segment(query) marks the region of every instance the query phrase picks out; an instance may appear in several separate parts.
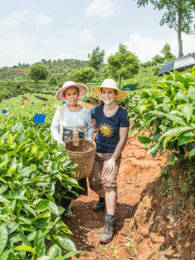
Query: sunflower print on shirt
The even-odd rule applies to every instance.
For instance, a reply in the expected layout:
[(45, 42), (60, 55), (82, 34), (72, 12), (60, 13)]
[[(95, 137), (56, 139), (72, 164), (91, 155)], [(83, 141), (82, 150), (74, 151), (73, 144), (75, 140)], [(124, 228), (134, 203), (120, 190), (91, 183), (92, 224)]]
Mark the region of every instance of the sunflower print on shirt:
[(112, 131), (112, 126), (108, 126), (110, 125), (104, 123), (103, 125), (101, 124), (99, 128), (99, 129), (103, 135), (107, 137), (111, 137), (114, 133), (113, 129)]

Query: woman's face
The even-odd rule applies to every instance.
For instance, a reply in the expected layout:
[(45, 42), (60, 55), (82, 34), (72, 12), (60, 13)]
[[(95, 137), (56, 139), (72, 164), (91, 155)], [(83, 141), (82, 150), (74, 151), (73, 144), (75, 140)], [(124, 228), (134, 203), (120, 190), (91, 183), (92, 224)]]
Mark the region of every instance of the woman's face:
[(102, 88), (102, 92), (100, 93), (102, 93), (101, 97), (105, 105), (106, 104), (111, 104), (115, 102), (116, 95), (113, 89), (107, 88)]
[(68, 89), (65, 91), (65, 98), (69, 105), (75, 105), (79, 102), (78, 101), (79, 94), (76, 88), (72, 87)]

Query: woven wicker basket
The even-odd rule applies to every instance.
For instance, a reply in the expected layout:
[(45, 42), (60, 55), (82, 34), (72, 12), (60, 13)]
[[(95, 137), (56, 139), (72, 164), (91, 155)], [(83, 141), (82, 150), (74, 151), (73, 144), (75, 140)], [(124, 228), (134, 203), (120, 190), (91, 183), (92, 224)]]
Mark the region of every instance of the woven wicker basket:
[(67, 153), (71, 159), (72, 160), (79, 165), (75, 168), (75, 175), (72, 176), (78, 180), (82, 178), (89, 177), (91, 174), (94, 162), (95, 155), (96, 151), (96, 145), (94, 141), (85, 139), (79, 139), (79, 146), (73, 146), (73, 140), (67, 141), (65, 143), (65, 148)]

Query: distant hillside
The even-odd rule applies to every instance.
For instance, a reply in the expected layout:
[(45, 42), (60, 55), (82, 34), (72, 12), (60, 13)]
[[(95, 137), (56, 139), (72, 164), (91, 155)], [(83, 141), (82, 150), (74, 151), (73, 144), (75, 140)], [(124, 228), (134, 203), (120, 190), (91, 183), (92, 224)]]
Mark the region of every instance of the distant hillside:
[[(87, 61), (78, 60), (74, 59), (70, 59), (60, 60), (62, 59), (54, 60), (54, 61), (42, 59), (40, 63), (41, 63), (47, 66), (49, 71), (49, 72), (50, 75), (54, 74), (60, 76), (60, 74), (64, 74), (67, 71), (71, 69), (79, 69), (87, 66)], [(4, 67), (0, 69), (0, 80), (13, 80), (14, 78), (18, 78), (22, 79), (26, 78), (26, 76), (28, 72), (28, 68), (30, 68), (30, 65), (28, 64), (20, 64), (19, 62), (18, 66), (8, 67)]]

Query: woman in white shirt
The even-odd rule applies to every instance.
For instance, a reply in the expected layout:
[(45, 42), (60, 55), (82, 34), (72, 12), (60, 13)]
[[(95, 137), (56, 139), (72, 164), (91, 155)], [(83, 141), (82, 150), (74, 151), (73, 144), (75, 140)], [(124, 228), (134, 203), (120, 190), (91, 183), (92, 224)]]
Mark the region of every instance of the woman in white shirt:
[[(54, 139), (56, 141), (60, 144), (64, 144), (65, 141), (72, 139), (73, 132), (73, 128), (77, 129), (79, 133), (79, 138), (91, 139), (92, 141), (94, 128), (93, 127), (91, 117), (91, 112), (86, 108), (77, 103), (80, 97), (84, 97), (88, 93), (88, 89), (86, 85), (78, 83), (72, 81), (68, 81), (63, 84), (61, 89), (57, 92), (56, 97), (59, 101), (65, 101), (68, 103), (63, 105), (65, 106), (59, 108), (56, 112), (53, 118), (51, 126), (51, 132)], [(72, 214), (69, 205), (70, 207), (71, 199), (61, 198), (61, 204), (65, 209), (64, 216), (69, 216)], [(84, 188), (84, 191), (79, 189), (80, 190), (75, 191), (81, 195), (87, 195), (88, 192), (86, 178), (81, 178), (78, 182), (81, 187)], [(73, 198), (76, 198), (74, 194), (67, 191), (65, 196)], [(63, 128), (62, 131), (62, 139), (60, 133), (60, 118), (62, 121)], [(84, 130), (86, 127), (86, 137), (84, 134)]]

